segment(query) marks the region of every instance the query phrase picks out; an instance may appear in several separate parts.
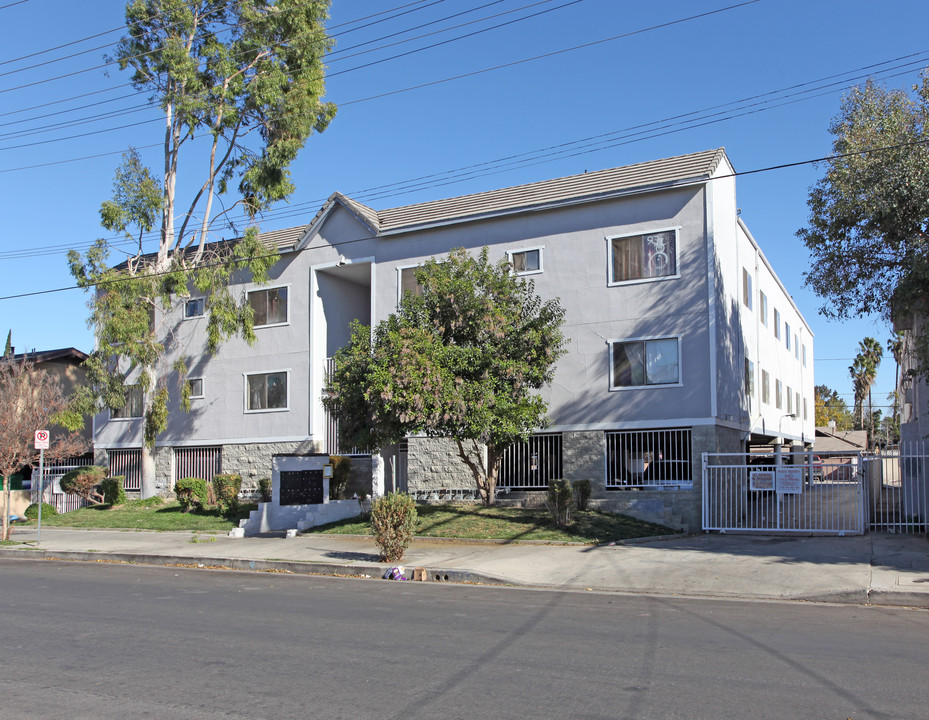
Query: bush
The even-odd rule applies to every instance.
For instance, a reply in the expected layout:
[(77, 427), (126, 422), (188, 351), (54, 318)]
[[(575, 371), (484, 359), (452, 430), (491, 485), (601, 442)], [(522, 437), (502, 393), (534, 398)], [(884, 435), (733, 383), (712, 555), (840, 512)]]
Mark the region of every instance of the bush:
[(342, 456), (330, 456), (329, 462), (332, 466), (332, 477), (330, 480), (329, 499), (336, 500), (342, 499), (349, 480), (351, 467), (351, 458)]
[(268, 503), (272, 501), (272, 480), (269, 478), (260, 478), (258, 482), (259, 490), (259, 501), (261, 502)]
[(127, 500), (127, 496), (124, 487), (124, 476), (112, 476), (101, 481), (101, 489), (105, 503), (115, 506), (124, 504)]
[(178, 480), (174, 487), (174, 491), (181, 506), (182, 512), (198, 511), (202, 511), (205, 505), (208, 504), (209, 495), (207, 482), (201, 478), (189, 477)]
[(371, 505), (370, 520), (376, 543), (380, 551), (382, 559), (387, 562), (396, 562), (400, 560), (411, 541), (416, 527), (417, 517), (415, 502), (412, 497), (404, 493), (392, 493), (377, 498)]
[(224, 514), (233, 514), (238, 511), (238, 496), (241, 489), (242, 479), (240, 475), (236, 474), (218, 474), (213, 477), (212, 485), (216, 503), (220, 510)]
[(63, 475), (59, 484), (63, 493), (76, 495), (96, 504), (101, 504), (105, 502), (104, 496), (98, 487), (107, 474), (106, 468), (92, 465), (76, 468)]
[[(24, 512), (25, 517), (33, 520), (37, 519), (39, 506), (35, 502), (26, 508)], [(55, 506), (42, 502), (42, 513), (43, 517), (46, 516), (58, 515), (59, 514)]]
[(578, 511), (587, 511), (591, 494), (591, 484), (590, 480), (584, 479), (574, 481), (573, 486), (572, 484), (575, 503)]
[(570, 520), (571, 511), (574, 501), (574, 494), (570, 482), (565, 479), (554, 479), (549, 482), (546, 505), (550, 512), (554, 524), (559, 527), (563, 527), (569, 524)]

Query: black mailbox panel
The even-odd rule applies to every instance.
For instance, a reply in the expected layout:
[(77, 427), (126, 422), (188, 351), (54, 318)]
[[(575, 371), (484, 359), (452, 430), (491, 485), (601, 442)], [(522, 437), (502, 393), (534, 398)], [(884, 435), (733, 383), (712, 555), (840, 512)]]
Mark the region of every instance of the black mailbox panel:
[(324, 502), (324, 485), (322, 469), (316, 470), (280, 471), (280, 505), (320, 504)]

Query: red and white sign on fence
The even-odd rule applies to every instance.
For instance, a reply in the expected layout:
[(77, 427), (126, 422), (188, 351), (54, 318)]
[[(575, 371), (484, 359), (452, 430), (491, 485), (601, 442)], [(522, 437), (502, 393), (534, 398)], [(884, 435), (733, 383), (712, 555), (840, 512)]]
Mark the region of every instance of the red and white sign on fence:
[(50, 445), (49, 431), (45, 430), (37, 430), (34, 437), (35, 449), (49, 449)]

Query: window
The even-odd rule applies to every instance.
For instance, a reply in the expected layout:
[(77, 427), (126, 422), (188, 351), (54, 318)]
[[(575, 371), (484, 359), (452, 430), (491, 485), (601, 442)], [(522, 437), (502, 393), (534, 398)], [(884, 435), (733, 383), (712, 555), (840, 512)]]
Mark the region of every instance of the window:
[(791, 346), (791, 329), (789, 324), (785, 322), (785, 345), (788, 351), (790, 350)]
[(773, 325), (775, 338), (780, 339), (781, 335), (780, 324), (780, 315), (779, 311), (775, 308), (773, 312)]
[(786, 389), (787, 411), (788, 414), (793, 414), (794, 411), (793, 406), (793, 394), (791, 386), (787, 386)]
[(752, 300), (753, 296), (752, 285), (752, 277), (747, 269), (743, 268), (743, 303), (750, 311), (752, 308)]
[(174, 455), (174, 481), (176, 482), (180, 479), (190, 477), (201, 478), (210, 481), (217, 474), (221, 473), (221, 447), (175, 447), (173, 451)]
[(615, 284), (624, 282), (672, 276), (677, 275), (676, 230), (614, 238), (610, 242), (611, 264), (610, 284)]
[(781, 409), (782, 407), (782, 384), (780, 380), (776, 378), (775, 383), (775, 404), (776, 408)]
[(125, 388), (125, 404), (120, 408), (115, 410), (111, 410), (111, 419), (118, 419), (139, 418), (143, 416), (143, 406), (144, 394), (140, 385), (133, 385)]
[(807, 404), (807, 399), (803, 397), (803, 419), (806, 420), (808, 419)]
[(687, 429), (663, 429), (659, 430), (606, 432), (607, 473), (605, 487), (609, 489), (643, 487), (692, 485), (691, 450), (691, 431)]
[(751, 398), (754, 394), (754, 363), (749, 359), (745, 357), (745, 392), (747, 397)]
[(767, 297), (763, 291), (759, 290), (759, 312), (761, 321), (763, 325), (767, 326), (768, 322), (767, 313)]
[(514, 443), (507, 447), (500, 459), (498, 474), (498, 486), (516, 489), (547, 490), (550, 480), (563, 477), (562, 462), (562, 434), (536, 434), (530, 436), (526, 441)]
[(193, 298), (188, 300), (185, 302), (184, 315), (185, 319), (200, 317), (204, 316), (205, 298)]
[(283, 410), (288, 409), (288, 371), (276, 372), (246, 375), (246, 411)]
[(254, 314), (254, 326), (258, 327), (284, 324), (288, 323), (288, 304), (286, 287), (278, 287), (264, 290), (249, 292), (248, 298)]
[(800, 345), (799, 347), (798, 337), (795, 333), (794, 335), (793, 341), (795, 358), (799, 360)]
[(416, 267), (399, 268), (400, 275), (399, 280), (399, 295), (398, 299), (402, 297), (404, 293), (411, 292), (415, 295), (422, 295), (422, 288), (415, 276)]
[(762, 402), (768, 404), (770, 403), (770, 388), (769, 373), (764, 370), (761, 371), (762, 383)]
[(537, 273), (542, 271), (542, 248), (512, 252), (508, 253), (510, 262), (515, 273), (519, 275)]
[(800, 412), (800, 396), (799, 392), (795, 392), (795, 403), (794, 405), (795, 411), (798, 415)]
[(679, 358), (679, 338), (655, 339), (615, 342), (611, 343), (612, 379), (611, 389), (657, 385), (676, 384), (680, 382)]
[(190, 393), (190, 398), (204, 398), (203, 383), (203, 378), (196, 378), (194, 379), (189, 379)]
[(803, 345), (802, 348), (802, 363), (803, 367), (807, 367), (807, 350), (805, 345)]

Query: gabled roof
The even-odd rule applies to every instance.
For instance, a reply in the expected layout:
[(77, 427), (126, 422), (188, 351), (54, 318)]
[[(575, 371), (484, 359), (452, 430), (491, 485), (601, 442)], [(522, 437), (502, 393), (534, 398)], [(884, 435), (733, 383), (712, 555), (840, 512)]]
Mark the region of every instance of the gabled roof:
[(337, 205), (343, 206), (370, 229), (373, 235), (386, 235), (437, 226), (473, 221), (495, 216), (550, 208), (562, 205), (584, 203), (634, 193), (708, 181), (725, 157), (725, 149), (719, 148), (680, 156), (461, 196), (377, 211), (338, 192), (333, 193), (308, 226), (307, 231), (318, 227)]
[(75, 348), (71, 347), (59, 349), (42, 351), (33, 351), (25, 353), (16, 354), (12, 356), (15, 361), (20, 361), (24, 359), (33, 363), (63, 361), (69, 361), (75, 364), (80, 364), (89, 358), (88, 354)]
[(867, 431), (863, 430), (859, 431), (852, 430), (848, 431), (838, 430), (821, 426), (815, 428), (815, 434), (814, 449), (818, 451), (838, 451), (867, 449)]

